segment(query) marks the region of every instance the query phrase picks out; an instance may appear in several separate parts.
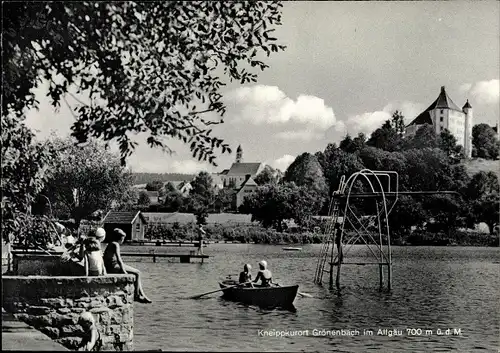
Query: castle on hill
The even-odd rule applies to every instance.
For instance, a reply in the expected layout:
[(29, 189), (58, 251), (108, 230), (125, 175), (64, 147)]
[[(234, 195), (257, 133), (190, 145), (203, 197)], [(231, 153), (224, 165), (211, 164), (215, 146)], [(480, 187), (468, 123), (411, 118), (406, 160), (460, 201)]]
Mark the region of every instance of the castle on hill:
[(445, 128), (457, 139), (457, 144), (463, 147), (465, 157), (470, 159), (472, 156), (472, 138), (473, 116), (473, 110), (468, 100), (461, 109), (453, 102), (446, 92), (445, 87), (442, 85), (440, 94), (434, 102), (423, 112), (416, 117), (410, 124), (406, 126), (405, 133), (408, 135), (414, 135), (418, 129), (426, 124), (432, 125), (436, 134), (440, 134)]

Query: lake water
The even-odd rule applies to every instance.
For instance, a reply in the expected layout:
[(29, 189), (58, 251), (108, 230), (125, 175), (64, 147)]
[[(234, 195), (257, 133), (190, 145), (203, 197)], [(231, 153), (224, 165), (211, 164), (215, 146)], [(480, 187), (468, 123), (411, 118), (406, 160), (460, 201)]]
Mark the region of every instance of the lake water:
[[(155, 304), (135, 304), (134, 309), (134, 345), (137, 350), (159, 349), (173, 351), (261, 351), (410, 352), (497, 352), (499, 347), (500, 248), (445, 247), (393, 247), (393, 289), (390, 293), (378, 291), (378, 266), (343, 266), (342, 289), (341, 295), (313, 283), (315, 268), (320, 245), (305, 245), (300, 253), (283, 251), (282, 246), (234, 244), (210, 244), (204, 251), (211, 257), (203, 263), (182, 264), (161, 258), (154, 264), (151, 259), (125, 258), (144, 273), (143, 287)], [(187, 297), (219, 288), (218, 281), (229, 274), (237, 274), (248, 261), (255, 268), (261, 259), (266, 259), (276, 281), (282, 284), (300, 284), (299, 291), (311, 294), (313, 298), (297, 296), (294, 304), (297, 311), (266, 310), (226, 301), (217, 293), (195, 300)], [(345, 261), (369, 260), (370, 255), (366, 248), (360, 246), (351, 250)], [(125, 246), (123, 251), (148, 251), (154, 248), (158, 252), (187, 252), (189, 249)], [(320, 336), (322, 330), (339, 330), (360, 331), (358, 336)], [(285, 337), (268, 336), (270, 332), (283, 331), (291, 333), (301, 330), (303, 336)], [(401, 336), (378, 335), (378, 329), (396, 330)], [(372, 330), (374, 335), (364, 335), (365, 330)], [(445, 335), (447, 328), (451, 334)]]

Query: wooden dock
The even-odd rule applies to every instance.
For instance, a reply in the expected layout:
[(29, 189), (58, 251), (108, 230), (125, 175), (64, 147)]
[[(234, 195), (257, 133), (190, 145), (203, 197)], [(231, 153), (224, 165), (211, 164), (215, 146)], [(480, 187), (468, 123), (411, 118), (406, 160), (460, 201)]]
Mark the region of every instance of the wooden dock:
[(151, 252), (149, 253), (127, 252), (121, 252), (121, 256), (138, 257), (145, 257), (152, 258), (155, 264), (157, 258), (179, 258), (181, 263), (190, 263), (192, 259), (200, 259), (203, 264), (204, 259), (208, 259), (210, 255), (196, 255), (193, 250), (190, 254), (167, 254)]
[[(139, 246), (156, 246), (177, 247), (198, 247), (199, 243), (196, 241), (174, 241), (152, 240), (145, 241), (138, 240), (134, 240), (136, 241), (130, 241), (126, 243), (126, 245)], [(203, 247), (207, 247), (207, 242), (203, 241)]]

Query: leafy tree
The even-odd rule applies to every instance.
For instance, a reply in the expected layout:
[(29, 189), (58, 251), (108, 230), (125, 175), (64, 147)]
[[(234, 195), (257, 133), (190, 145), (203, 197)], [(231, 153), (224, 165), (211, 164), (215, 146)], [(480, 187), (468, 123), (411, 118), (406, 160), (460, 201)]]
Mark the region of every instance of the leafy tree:
[(132, 183), (131, 173), (121, 166), (119, 156), (112, 153), (101, 144), (95, 141), (90, 141), (86, 146), (80, 147), (75, 145), (73, 139), (68, 139), (62, 140), (53, 141), (62, 150), (50, 176), (47, 193), (50, 200), (59, 210), (59, 212), (68, 213), (75, 221), (77, 228), (82, 219), (86, 219), (97, 210), (107, 210), (115, 204), (120, 202), (126, 194)]
[(473, 157), (488, 159), (497, 159), (499, 155), (500, 149), (500, 143), (498, 140), (497, 135), (491, 126), (484, 124), (473, 125), (472, 133)]
[(173, 192), (177, 191), (177, 189), (173, 184), (172, 182), (167, 182), (164, 187), (165, 194), (166, 193)]
[(448, 190), (448, 183), (451, 170), (449, 160), (443, 151), (437, 148), (424, 148), (422, 149), (411, 149), (403, 152), (407, 162), (406, 173), (409, 179), (406, 188), (411, 191), (423, 191)]
[(254, 178), (254, 181), (259, 185), (263, 185), (271, 183), (277, 183), (280, 181), (280, 177), (279, 172), (267, 164), (262, 171)]
[[(22, 229), (24, 225), (31, 221), (31, 207), (37, 196), (45, 186), (49, 176), (48, 172), (49, 166), (53, 164), (57, 157), (57, 149), (49, 142), (36, 142), (33, 134), (25, 125), (21, 119), (13, 115), (6, 115), (1, 118), (1, 156), (2, 178), (1, 188), (2, 200), (2, 238), (7, 242), (12, 241), (22, 235)], [(27, 235), (32, 233), (23, 233)]]
[[(176, 138), (188, 143), (194, 157), (215, 163), (214, 149), (230, 152), (227, 144), (217, 137), (212, 137), (210, 126), (223, 122), (203, 115), (206, 111), (223, 115), (226, 109), (221, 99), (220, 89), (224, 84), (220, 73), (230, 80), (242, 83), (256, 82), (256, 70), (269, 67), (259, 58), (286, 49), (269, 34), (281, 23), (280, 2), (140, 2), (130, 1), (126, 2), (55, 2), (45, 3), (9, 2), (3, 4), (4, 20), (2, 41), (3, 67), (2, 79), (3, 85), (2, 116), (11, 113), (22, 116), (25, 110), (37, 106), (33, 91), (44, 79), (50, 82), (49, 94), (55, 107), (66, 101), (66, 94), (73, 95), (78, 103), (72, 107), (77, 118), (72, 128), (74, 137), (80, 142), (86, 142), (91, 136), (119, 143), (122, 162), (133, 152), (135, 145), (130, 136), (135, 133), (146, 132), (148, 145), (168, 148), (165, 140)], [(69, 92), (73, 88), (76, 96)], [(77, 98), (82, 95), (89, 99)]]
[(488, 172), (480, 171), (472, 176), (471, 180), (468, 184), (465, 193), (469, 200), (476, 200), (488, 194), (496, 193), (500, 193), (500, 186), (499, 181), (497, 175), (493, 172)]
[(421, 228), (426, 219), (426, 215), (421, 202), (410, 196), (403, 196), (405, 195), (399, 197), (397, 202), (389, 215), (389, 222), (391, 231), (401, 235), (410, 233), (412, 227)]
[(184, 196), (177, 190), (174, 188), (175, 189), (168, 188), (166, 192), (165, 191), (163, 206), (164, 204), (164, 211), (167, 212), (178, 212), (182, 210), (185, 206), (186, 200)]
[(160, 191), (163, 187), (163, 182), (160, 180), (157, 180), (147, 183), (146, 187), (145, 187), (147, 191)]
[(454, 195), (449, 195), (437, 194), (426, 197), (424, 201), (424, 207), (426, 210), (428, 219), (434, 219), (434, 229), (439, 229), (446, 232), (450, 235), (454, 230), (463, 225), (462, 214), (461, 210), (463, 209), (464, 205), (462, 199)]
[(472, 203), (472, 207), (474, 218), (476, 222), (484, 222), (488, 226), (490, 234), (494, 234), (495, 226), (498, 226), (500, 217), (499, 209), (500, 201), (500, 197), (498, 192), (494, 192), (483, 195)]
[(346, 152), (353, 152), (350, 150), (352, 149), (353, 141), (353, 140), (349, 134), (346, 134), (346, 135), (343, 140), (339, 143), (339, 148), (342, 150)]
[[(136, 188), (132, 187), (130, 187), (126, 192), (121, 200), (116, 207), (117, 210), (126, 211), (132, 211), (136, 209), (138, 204), (139, 204), (139, 192)], [(147, 206), (150, 204), (146, 205)]]
[(445, 129), (439, 134), (438, 139), (438, 147), (445, 152), (445, 153), (450, 159), (454, 163), (458, 163), (463, 157), (463, 146), (457, 145), (457, 141), (454, 135), (449, 132), (449, 130)]
[(189, 198), (188, 210), (194, 214), (196, 218), (198, 224), (206, 224), (206, 219), (208, 216), (210, 208), (214, 204), (208, 204), (205, 198), (199, 194), (192, 194)]
[(409, 149), (437, 148), (438, 146), (438, 138), (436, 134), (433, 126), (429, 124), (424, 124), (423, 126), (419, 127), (415, 134), (411, 137), (406, 140), (406, 148)]
[(284, 182), (293, 182), (299, 186), (305, 186), (314, 191), (319, 195), (326, 193), (326, 181), (320, 164), (315, 156), (308, 153), (303, 153), (296, 158), (288, 168), (285, 173), (284, 178)]
[(399, 111), (397, 110), (393, 113), (391, 121), (391, 125), (395, 131), (401, 138), (403, 137), (405, 132), (405, 128), (404, 115)]
[(203, 198), (208, 200), (212, 200), (215, 194), (213, 184), (213, 179), (208, 172), (202, 171), (197, 175), (191, 183), (192, 188), (190, 192), (190, 196), (196, 194)]
[(329, 144), (325, 149), (325, 151), (317, 154), (318, 161), (320, 161), (326, 180), (328, 189), (330, 194), (338, 189), (341, 178), (344, 174), (347, 179), (354, 173), (364, 169), (364, 167), (358, 155), (345, 152), (335, 146), (335, 144)]
[(351, 135), (346, 135), (344, 139), (340, 142), (339, 148), (344, 151), (348, 153), (353, 153), (357, 152), (363, 148), (365, 146), (366, 142), (366, 137), (363, 133), (359, 133), (358, 136), (353, 139), (349, 136)]
[(371, 135), (366, 144), (373, 147), (388, 151), (397, 151), (401, 149), (402, 140), (396, 129), (391, 125), (391, 121), (387, 120), (382, 126), (374, 131)]
[(284, 228), (284, 221), (288, 219), (293, 219), (299, 224), (303, 224), (313, 215), (318, 211), (321, 205), (320, 200), (305, 187), (300, 187), (292, 183), (286, 182), (282, 184), (268, 184), (259, 187), (255, 193), (251, 196), (246, 198), (240, 208), (240, 212), (245, 213), (252, 214), (252, 221), (258, 221), (263, 226), (267, 228), (272, 227), (281, 233)]
[[(365, 168), (372, 170), (377, 170), (396, 171), (399, 175), (399, 187), (404, 190), (408, 181), (407, 175), (406, 174), (407, 162), (405, 154), (401, 152), (390, 152), (368, 146), (359, 151), (359, 157)], [(391, 181), (391, 187), (395, 187), (395, 183)], [(386, 180), (382, 180), (383, 185), (386, 185)]]
[(215, 201), (215, 189), (213, 185), (213, 180), (210, 174), (207, 172), (201, 171), (191, 183), (192, 188), (189, 194), (188, 207), (189, 211), (196, 215), (198, 224), (204, 224), (209, 212), (213, 209)]
[(233, 209), (233, 198), (234, 200), (236, 194), (236, 190), (234, 189), (229, 188), (226, 188), (219, 190), (215, 198), (216, 199), (215, 204), (216, 209), (220, 212), (222, 212), (229, 211)]
[(137, 202), (138, 206), (143, 207), (141, 208), (146, 208), (151, 205), (151, 201), (147, 192), (145, 191), (141, 191), (139, 194)]

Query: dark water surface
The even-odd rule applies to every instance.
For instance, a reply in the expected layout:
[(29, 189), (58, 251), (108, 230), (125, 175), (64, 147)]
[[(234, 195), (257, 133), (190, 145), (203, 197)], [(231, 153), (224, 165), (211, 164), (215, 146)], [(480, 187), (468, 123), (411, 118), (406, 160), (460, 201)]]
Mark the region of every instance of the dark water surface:
[[(371, 352), (499, 352), (500, 252), (498, 248), (451, 247), (393, 247), (393, 289), (391, 293), (378, 291), (378, 266), (343, 266), (342, 295), (314, 284), (313, 279), (320, 245), (306, 245), (301, 252), (284, 252), (281, 246), (233, 244), (210, 244), (204, 252), (212, 257), (203, 263), (180, 264), (176, 260), (160, 259), (154, 264), (151, 259), (125, 258), (144, 273), (143, 286), (154, 304), (135, 304), (134, 344), (137, 350), (159, 349), (174, 351), (300, 351)], [(299, 291), (311, 294), (315, 298), (297, 297), (295, 303), (296, 312), (260, 309), (222, 300), (219, 292), (197, 300), (186, 298), (218, 288), (218, 281), (229, 274), (237, 274), (248, 261), (255, 269), (262, 258), (267, 260), (276, 280), (281, 284), (300, 284)], [(351, 249), (346, 261), (371, 260), (371, 255), (365, 247)], [(323, 330), (339, 330), (360, 331), (356, 336), (320, 335)], [(284, 337), (268, 336), (277, 331), (293, 332), (302, 330), (302, 336)], [(147, 252), (154, 247), (125, 246), (123, 250)], [(184, 248), (153, 248), (158, 252), (189, 252)], [(378, 334), (379, 329), (395, 330), (403, 335)], [(373, 336), (363, 334), (364, 330), (373, 330)], [(451, 334), (445, 335), (448, 328)]]

